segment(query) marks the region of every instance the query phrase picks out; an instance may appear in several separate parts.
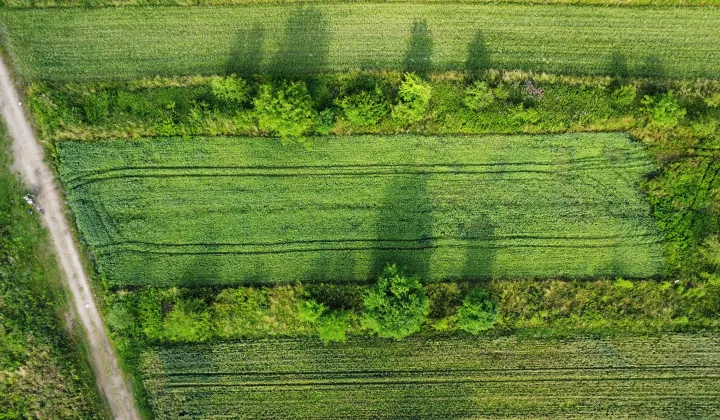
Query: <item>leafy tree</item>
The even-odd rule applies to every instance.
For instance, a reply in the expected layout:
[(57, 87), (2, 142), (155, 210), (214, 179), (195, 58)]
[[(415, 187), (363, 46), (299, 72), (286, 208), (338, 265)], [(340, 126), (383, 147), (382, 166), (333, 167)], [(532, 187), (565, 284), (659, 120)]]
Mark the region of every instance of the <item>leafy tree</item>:
[(686, 110), (679, 105), (675, 94), (671, 91), (657, 98), (645, 96), (642, 102), (649, 117), (650, 127), (662, 129), (668, 129), (673, 128), (679, 124), (686, 114)]
[(343, 110), (345, 120), (352, 125), (362, 128), (370, 128), (375, 127), (378, 123), (388, 112), (389, 104), (385, 98), (381, 89), (377, 86), (374, 92), (362, 91), (353, 95), (348, 96), (337, 102), (338, 106)]
[(230, 104), (240, 105), (248, 100), (248, 89), (247, 84), (243, 79), (238, 77), (234, 74), (227, 77), (222, 77), (218, 76), (211, 79), (211, 89), (214, 96), (221, 101)]
[(212, 336), (210, 319), (210, 315), (204, 302), (199, 299), (193, 299), (191, 300), (182, 300), (176, 303), (170, 313), (165, 317), (164, 324), (165, 333), (167, 338), (172, 341), (178, 341), (193, 342), (204, 341)]
[(484, 289), (480, 288), (474, 288), (467, 295), (457, 312), (457, 317), (458, 325), (465, 331), (476, 335), (491, 328), (497, 322), (498, 312), (498, 307), (496, 303)]
[(398, 95), (401, 102), (394, 106), (392, 113), (393, 118), (405, 124), (411, 124), (421, 121), (429, 105), (430, 100), (432, 96), (432, 88), (418, 76), (414, 73), (406, 73), (405, 79), (400, 85)]
[(327, 343), (331, 341), (342, 342), (346, 342), (346, 332), (349, 327), (349, 312), (344, 310), (333, 310), (319, 317), (316, 323), (316, 328), (319, 334), (319, 338), (324, 342)]
[(465, 95), (463, 102), (467, 107), (474, 111), (479, 111), (488, 107), (493, 103), (495, 98), (492, 90), (486, 82), (477, 81), (465, 90)]
[(380, 276), (376, 285), (366, 293), (364, 299), (365, 313), (362, 321), (363, 325), (375, 331), (379, 336), (388, 338), (401, 339), (413, 333), (418, 331), (427, 318), (429, 311), (429, 304), (425, 290), (417, 277), (408, 277), (394, 264), (386, 267)]
[(266, 133), (280, 136), (284, 145), (297, 142), (309, 147), (309, 142), (304, 136), (312, 131), (316, 120), (316, 113), (312, 107), (312, 101), (306, 86), (303, 82), (284, 82), (278, 86), (267, 83), (260, 86), (258, 96), (254, 99), (255, 115), (258, 121), (259, 128)]

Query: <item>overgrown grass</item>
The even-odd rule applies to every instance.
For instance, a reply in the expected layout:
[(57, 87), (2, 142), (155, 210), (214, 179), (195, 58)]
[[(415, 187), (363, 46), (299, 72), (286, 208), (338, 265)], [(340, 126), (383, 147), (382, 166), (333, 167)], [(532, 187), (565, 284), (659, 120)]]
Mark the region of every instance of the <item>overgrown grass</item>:
[(143, 353), (143, 374), (155, 416), (159, 419), (192, 418), (238, 413), (249, 418), (366, 418), (416, 416), (421, 418), (600, 417), (666, 418), (671, 417), (715, 417), (720, 411), (720, 400), (715, 397), (720, 388), (716, 375), (719, 358), (717, 337), (698, 335), (669, 335), (661, 338), (623, 337), (604, 339), (579, 338), (562, 341), (450, 337), (438, 339), (409, 338), (402, 342), (365, 338), (350, 339), (347, 344), (325, 346), (317, 341), (304, 339), (275, 339), (206, 345), (190, 345), (152, 348)]
[(41, 228), (36, 215), (31, 215), (23, 197), (26, 191), (10, 169), (7, 151), (9, 144), (4, 125), (0, 125), (0, 418), (104, 418), (105, 412), (99, 401), (91, 371), (77, 337), (68, 331), (65, 298), (62, 292), (61, 274), (56, 264), (46, 232)]
[(368, 281), (375, 278), (386, 263), (395, 262), (429, 282), (446, 279), (587, 277), (608, 276), (651, 277), (663, 273), (660, 238), (646, 203), (637, 190), (640, 179), (654, 168), (642, 146), (620, 134), (578, 134), (553, 136), (420, 137), (414, 136), (317, 138), (312, 151), (285, 148), (274, 138), (156, 139), (132, 141), (60, 142), (57, 146), (59, 168), (81, 231), (97, 255), (100, 268), (113, 285), (138, 285), (280, 283), (299, 281)]
[(275, 73), (294, 76), (302, 74), (359, 69), (396, 69), (417, 71), (448, 70), (516, 69), (575, 74), (619, 74), (681, 78), (720, 77), (720, 35), (716, 29), (720, 16), (718, 8), (642, 8), (552, 5), (478, 4), (454, 3), (343, 3), (299, 5), (250, 5), (233, 7), (56, 9), (34, 10), (2, 10), (0, 18), (8, 40), (10, 53), (15, 57), (20, 75), (26, 80), (75, 81), (122, 79), (163, 75)]

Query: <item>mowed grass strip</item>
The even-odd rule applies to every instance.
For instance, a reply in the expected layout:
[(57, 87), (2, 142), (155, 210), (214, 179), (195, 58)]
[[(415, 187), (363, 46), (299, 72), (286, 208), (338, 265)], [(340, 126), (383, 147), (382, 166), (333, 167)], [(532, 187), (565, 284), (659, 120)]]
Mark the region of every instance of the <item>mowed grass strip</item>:
[(565, 73), (720, 78), (720, 8), (692, 8), (440, 3), (339, 3), (312, 5), (249, 5), (233, 7), (181, 7), (18, 10), (0, 10), (0, 21), (22, 76), (27, 80), (74, 81), (122, 79), (151, 76), (231, 73), (248, 74), (263, 72), (289, 75), (355, 69), (397, 69), (414, 71), (480, 69), (487, 67)]
[(324, 345), (313, 339), (276, 339), (204, 345), (191, 345), (151, 348), (141, 355), (141, 370), (153, 412), (158, 419), (213, 417), (229, 413), (242, 418), (404, 418), (409, 415), (414, 418), (593, 418), (597, 417), (662, 418), (714, 418), (720, 414), (720, 341), (717, 336), (669, 335), (661, 338), (621, 337), (606, 339), (540, 340), (453, 338), (431, 339), (411, 337), (399, 342), (369, 338), (351, 338), (347, 344)]
[(642, 145), (619, 133), (530, 136), (427, 137), (407, 135), (316, 138), (313, 150), (283, 147), (276, 138), (153, 139), (132, 141), (61, 142), (56, 145), (60, 172), (81, 231), (99, 258), (99, 266), (113, 285), (140, 285), (286, 283), (298, 281), (361, 282), (373, 280), (386, 263), (397, 263), (427, 281), (513, 277), (546, 278), (557, 277), (588, 278), (600, 276), (652, 277), (661, 274), (663, 262), (660, 237), (645, 200), (638, 192), (638, 183), (653, 167)]

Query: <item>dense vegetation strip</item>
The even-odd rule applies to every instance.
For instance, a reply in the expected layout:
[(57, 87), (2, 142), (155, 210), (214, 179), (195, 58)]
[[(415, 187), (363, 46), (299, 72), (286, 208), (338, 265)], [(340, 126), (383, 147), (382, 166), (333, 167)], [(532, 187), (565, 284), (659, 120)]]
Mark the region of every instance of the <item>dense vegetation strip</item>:
[(54, 9), (1, 11), (0, 18), (11, 52), (16, 58), (20, 75), (27, 80), (71, 81), (125, 79), (144, 76), (236, 73), (240, 74), (269, 73), (292, 75), (356, 69), (409, 69), (418, 71), (493, 68), (581, 74), (606, 74), (618, 72), (646, 76), (687, 78), (720, 76), (720, 34), (716, 29), (720, 8), (637, 8), (594, 6), (442, 3), (335, 3), (303, 5), (248, 5), (239, 7)]
[(61, 274), (55, 263), (46, 233), (40, 226), (37, 217), (29, 212), (31, 208), (22, 197), (26, 192), (9, 167), (10, 161), (6, 152), (9, 145), (4, 126), (0, 126), (0, 419), (27, 418), (103, 418), (103, 410), (100, 405), (91, 373), (80, 344), (73, 335), (67, 332), (65, 322), (65, 301), (62, 293)]
[(647, 277), (661, 275), (663, 262), (659, 235), (646, 203), (637, 190), (639, 180), (653, 168), (643, 147), (625, 135), (612, 133), (545, 136), (426, 137), (410, 136), (377, 136), (317, 138), (311, 151), (283, 147), (275, 138), (155, 139), (133, 141), (61, 142), (57, 145), (59, 168), (81, 231), (98, 255), (100, 268), (113, 285), (284, 283), (296, 281), (367, 281), (375, 278), (386, 263), (397, 263), (425, 280), (527, 277), (531, 278), (616, 276)]
[[(361, 72), (346, 74), (326, 74), (291, 83), (232, 77), (191, 77), (144, 79), (129, 82), (73, 84), (32, 84), (29, 105), (33, 111), (43, 136), (48, 140), (151, 137), (156, 136), (276, 135), (280, 132), (297, 135), (328, 134), (344, 135), (364, 133), (387, 134), (406, 132), (429, 134), (533, 133), (595, 131), (628, 131), (646, 144), (660, 167), (643, 187), (653, 205), (653, 215), (663, 229), (669, 266), (673, 273), (689, 280), (705, 270), (705, 259), (700, 254), (704, 241), (720, 231), (720, 83), (712, 81), (664, 81), (603, 77), (540, 75), (532, 73), (491, 71), (481, 74), (443, 73), (413, 86), (415, 90), (424, 90), (426, 95), (409, 104), (400, 94), (415, 78), (395, 72)], [(293, 109), (293, 113), (283, 114), (282, 109)]]
[(718, 337), (698, 335), (669, 335), (661, 338), (621, 337), (606, 339), (541, 340), (448, 338), (432, 340), (413, 338), (398, 342), (367, 338), (350, 340), (346, 345), (325, 345), (305, 339), (275, 339), (207, 345), (192, 345), (152, 348), (142, 354), (143, 377), (156, 418), (197, 418), (230, 413), (245, 418), (366, 418), (416, 416), (424, 418), (509, 417), (686, 417), (709, 418), (720, 415), (720, 354)]

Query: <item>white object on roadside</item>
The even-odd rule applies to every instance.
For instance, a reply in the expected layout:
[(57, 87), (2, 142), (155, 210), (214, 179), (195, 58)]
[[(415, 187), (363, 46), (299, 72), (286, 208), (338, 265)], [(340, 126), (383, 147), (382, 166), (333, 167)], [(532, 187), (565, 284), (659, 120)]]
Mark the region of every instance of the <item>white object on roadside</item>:
[(85, 306), (86, 309), (89, 309), (90, 308), (90, 304), (88, 303), (86, 303)]
[(18, 102), (18, 106), (22, 106), (22, 102)]

